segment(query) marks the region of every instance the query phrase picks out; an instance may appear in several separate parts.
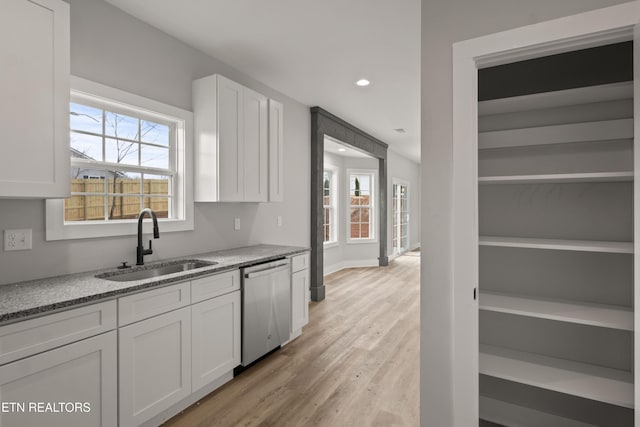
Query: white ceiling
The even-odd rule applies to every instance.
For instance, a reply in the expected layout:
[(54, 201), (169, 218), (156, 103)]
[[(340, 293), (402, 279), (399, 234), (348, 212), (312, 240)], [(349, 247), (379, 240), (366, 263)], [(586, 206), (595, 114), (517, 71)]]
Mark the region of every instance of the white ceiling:
[[(392, 149), (416, 161), (420, 161), (420, 0), (190, 0), (186, 1), (164, 0), (105, 0), (124, 11), (206, 53), (308, 106), (320, 106), (390, 145)], [(353, 82), (364, 77), (371, 81), (371, 86), (358, 88)], [(399, 128), (406, 129), (405, 133), (395, 132)]]

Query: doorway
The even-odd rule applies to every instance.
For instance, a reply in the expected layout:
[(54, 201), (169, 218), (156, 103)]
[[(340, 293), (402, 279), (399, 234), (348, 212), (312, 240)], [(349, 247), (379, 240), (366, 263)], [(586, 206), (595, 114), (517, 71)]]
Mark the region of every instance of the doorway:
[(326, 295), (323, 283), (324, 269), (324, 253), (323, 248), (325, 231), (324, 222), (325, 209), (324, 198), (324, 187), (325, 169), (324, 165), (325, 145), (325, 140), (327, 136), (339, 141), (345, 145), (373, 157), (378, 164), (376, 176), (371, 175), (372, 186), (377, 182), (377, 190), (374, 190), (378, 200), (377, 255), (377, 266), (388, 266), (387, 245), (387, 153), (388, 145), (319, 107), (311, 107), (311, 180), (310, 193), (311, 203), (310, 222), (311, 226), (310, 239), (312, 255), (310, 262), (311, 280), (310, 278), (311, 301), (322, 301)]
[[(578, 346), (536, 329), (524, 330), (531, 324), (538, 326), (552, 322), (554, 332), (560, 327), (573, 330), (569, 337), (579, 337), (588, 328), (590, 334), (618, 334), (621, 343), (630, 367), (637, 356), (638, 341), (630, 333), (610, 327), (598, 329), (570, 318), (544, 317), (542, 309), (517, 311), (507, 319), (492, 319), (485, 315), (500, 310), (511, 314), (514, 301), (531, 300), (530, 292), (519, 292), (524, 298), (495, 303), (495, 293), (483, 293), (482, 286), (498, 276), (508, 287), (533, 279), (529, 274), (519, 274), (517, 282), (508, 278), (500, 268), (516, 268), (513, 260), (504, 256), (518, 256), (525, 262), (546, 257), (559, 263), (560, 256), (599, 258), (597, 262), (575, 262), (577, 274), (601, 264), (602, 258), (627, 257), (626, 262), (633, 262), (633, 242), (625, 242), (625, 248), (614, 253), (609, 249), (594, 251), (591, 242), (613, 241), (620, 243), (634, 233), (633, 241), (638, 242), (637, 215), (627, 214), (627, 224), (634, 224), (624, 238), (605, 236), (567, 236), (581, 224), (588, 233), (602, 228), (590, 226), (584, 218), (596, 211), (583, 204), (584, 194), (577, 191), (583, 186), (592, 192), (604, 184), (628, 189), (627, 206), (637, 203), (638, 187), (629, 184), (637, 174), (638, 162), (628, 168), (613, 169), (613, 177), (606, 182), (598, 179), (603, 169), (559, 170), (497, 170), (497, 166), (529, 166), (523, 162), (494, 162), (498, 149), (520, 155), (551, 149), (568, 158), (562, 165), (575, 165), (575, 155), (568, 150), (580, 146), (573, 140), (542, 144), (540, 138), (527, 138), (525, 127), (539, 134), (541, 123), (521, 122), (515, 127), (512, 120), (517, 114), (520, 121), (525, 111), (536, 110), (535, 119), (561, 117), (558, 108), (566, 106), (566, 96), (555, 96), (554, 92), (528, 97), (536, 101), (523, 109), (504, 111), (510, 123), (501, 129), (483, 129), (493, 135), (519, 134), (519, 138), (509, 138), (498, 144), (479, 133), (479, 111), (484, 116), (482, 126), (486, 126), (496, 113), (514, 105), (513, 101), (499, 101), (479, 108), (478, 74), (481, 69), (633, 40), (634, 27), (637, 22), (637, 7), (630, 3), (456, 43), (453, 49), (453, 224), (452, 228), (453, 284), (453, 372), (456, 389), (453, 397), (456, 425), (476, 425), (485, 408), (485, 419), (507, 425), (516, 424), (504, 418), (514, 413), (531, 419), (533, 414), (548, 421), (540, 425), (568, 425), (567, 421), (603, 425), (631, 425), (637, 416), (632, 409), (637, 398), (637, 372), (617, 366), (621, 378), (601, 397), (601, 386), (586, 385), (599, 382), (599, 373), (589, 371), (579, 379), (573, 366), (610, 366), (601, 361), (575, 360), (576, 356), (589, 355), (590, 351), (575, 351)], [(542, 208), (532, 205), (530, 196), (548, 195), (547, 201), (558, 201), (562, 208), (574, 206), (564, 202), (572, 190), (584, 207), (578, 215), (563, 218), (564, 212), (548, 203)], [(538, 221), (538, 230), (516, 229), (515, 219), (522, 219), (524, 215), (511, 215), (503, 221), (492, 213), (526, 205), (535, 207), (524, 227)], [(625, 423), (598, 420), (615, 389), (621, 397), (613, 403), (624, 413)], [(551, 366), (556, 360), (576, 362), (569, 368), (562, 364), (573, 384), (580, 383), (577, 391), (555, 386), (564, 372)], [(638, 307), (637, 276), (626, 280), (630, 306)], [(553, 99), (553, 115), (539, 113), (541, 98)], [(533, 381), (517, 376), (506, 377), (502, 370), (506, 365), (518, 373), (532, 374)], [(597, 117), (577, 121), (577, 126), (589, 126), (589, 121), (598, 120), (597, 130), (603, 129), (602, 121), (614, 119)], [(545, 353), (533, 346), (528, 338), (535, 336), (546, 340)], [(541, 264), (535, 271), (561, 278), (562, 274)], [(496, 205), (504, 200), (497, 196), (510, 191), (515, 197), (500, 207)], [(527, 337), (528, 350), (511, 344), (520, 337)], [(547, 123), (545, 128), (567, 129), (566, 123)], [(509, 334), (498, 334), (494, 324), (510, 328)], [(578, 242), (581, 246), (558, 247), (557, 242)], [(570, 103), (570, 111), (563, 111), (564, 117), (575, 114), (577, 107)], [(530, 353), (546, 357), (542, 359), (523, 361)], [(562, 221), (542, 221), (556, 212)], [(526, 394), (527, 398), (515, 403), (511, 397)], [(550, 282), (533, 278), (534, 286)], [(585, 109), (598, 102), (611, 102), (607, 99), (587, 103)], [(604, 202), (599, 208), (610, 208), (616, 204)], [(581, 282), (580, 297), (588, 294)], [(551, 370), (548, 383), (540, 381)], [(625, 145), (637, 145), (632, 136), (629, 140)], [(593, 144), (619, 138), (597, 139)], [(486, 150), (480, 162), (478, 149)], [(571, 180), (572, 174), (580, 174), (580, 180)], [(591, 148), (588, 154), (605, 152)], [(497, 354), (509, 347), (509, 355)], [(550, 166), (549, 162), (538, 162), (538, 166)], [(497, 208), (490, 212), (488, 201)], [(481, 382), (479, 373), (490, 380)], [(485, 340), (479, 349), (479, 335)], [(563, 399), (571, 400), (571, 405), (562, 403)], [(500, 251), (501, 258), (490, 258)], [(562, 284), (573, 283), (563, 277)], [(501, 400), (497, 390), (507, 397)], [(635, 101), (621, 100), (630, 105)]]

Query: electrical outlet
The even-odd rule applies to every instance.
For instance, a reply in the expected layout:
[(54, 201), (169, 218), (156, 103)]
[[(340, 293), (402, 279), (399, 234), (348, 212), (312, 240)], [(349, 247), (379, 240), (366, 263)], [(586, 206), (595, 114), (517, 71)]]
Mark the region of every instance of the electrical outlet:
[(22, 229), (18, 230), (4, 230), (4, 250), (7, 251), (32, 250), (32, 229)]
[(278, 215), (280, 216), (277, 216), (277, 225), (278, 227), (282, 227), (282, 216)]
[(234, 223), (234, 230), (240, 230), (241, 226), (240, 218), (235, 218)]

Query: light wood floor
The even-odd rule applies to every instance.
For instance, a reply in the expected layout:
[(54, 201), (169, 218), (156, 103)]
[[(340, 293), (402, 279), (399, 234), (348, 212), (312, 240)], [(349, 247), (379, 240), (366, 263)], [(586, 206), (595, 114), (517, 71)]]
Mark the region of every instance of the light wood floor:
[(413, 252), (393, 260), (387, 268), (361, 268), (344, 270), (325, 277), (326, 300), (310, 305), (310, 321), (299, 338), (239, 375), (227, 384), (167, 422), (165, 427), (253, 426), (418, 426), (419, 412), (419, 253)]

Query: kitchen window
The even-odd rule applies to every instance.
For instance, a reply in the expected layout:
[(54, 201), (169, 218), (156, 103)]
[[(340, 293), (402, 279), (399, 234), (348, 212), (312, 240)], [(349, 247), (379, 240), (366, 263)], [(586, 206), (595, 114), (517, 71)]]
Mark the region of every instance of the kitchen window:
[(64, 200), (47, 201), (47, 240), (136, 234), (137, 215), (144, 208), (152, 208), (162, 222), (160, 226), (161, 231), (193, 230), (193, 207), (191, 183), (186, 172), (191, 162), (189, 157), (191, 144), (188, 139), (191, 133), (192, 113), (164, 104), (78, 78), (72, 78), (70, 110), (70, 127), (71, 197)]
[(375, 204), (374, 191), (376, 171), (350, 171), (348, 173), (348, 234), (348, 243), (367, 243), (375, 241), (374, 222), (375, 224)]
[(337, 185), (338, 177), (337, 168), (329, 167), (324, 170), (323, 179), (323, 242), (325, 247), (336, 245), (338, 237), (337, 234)]

